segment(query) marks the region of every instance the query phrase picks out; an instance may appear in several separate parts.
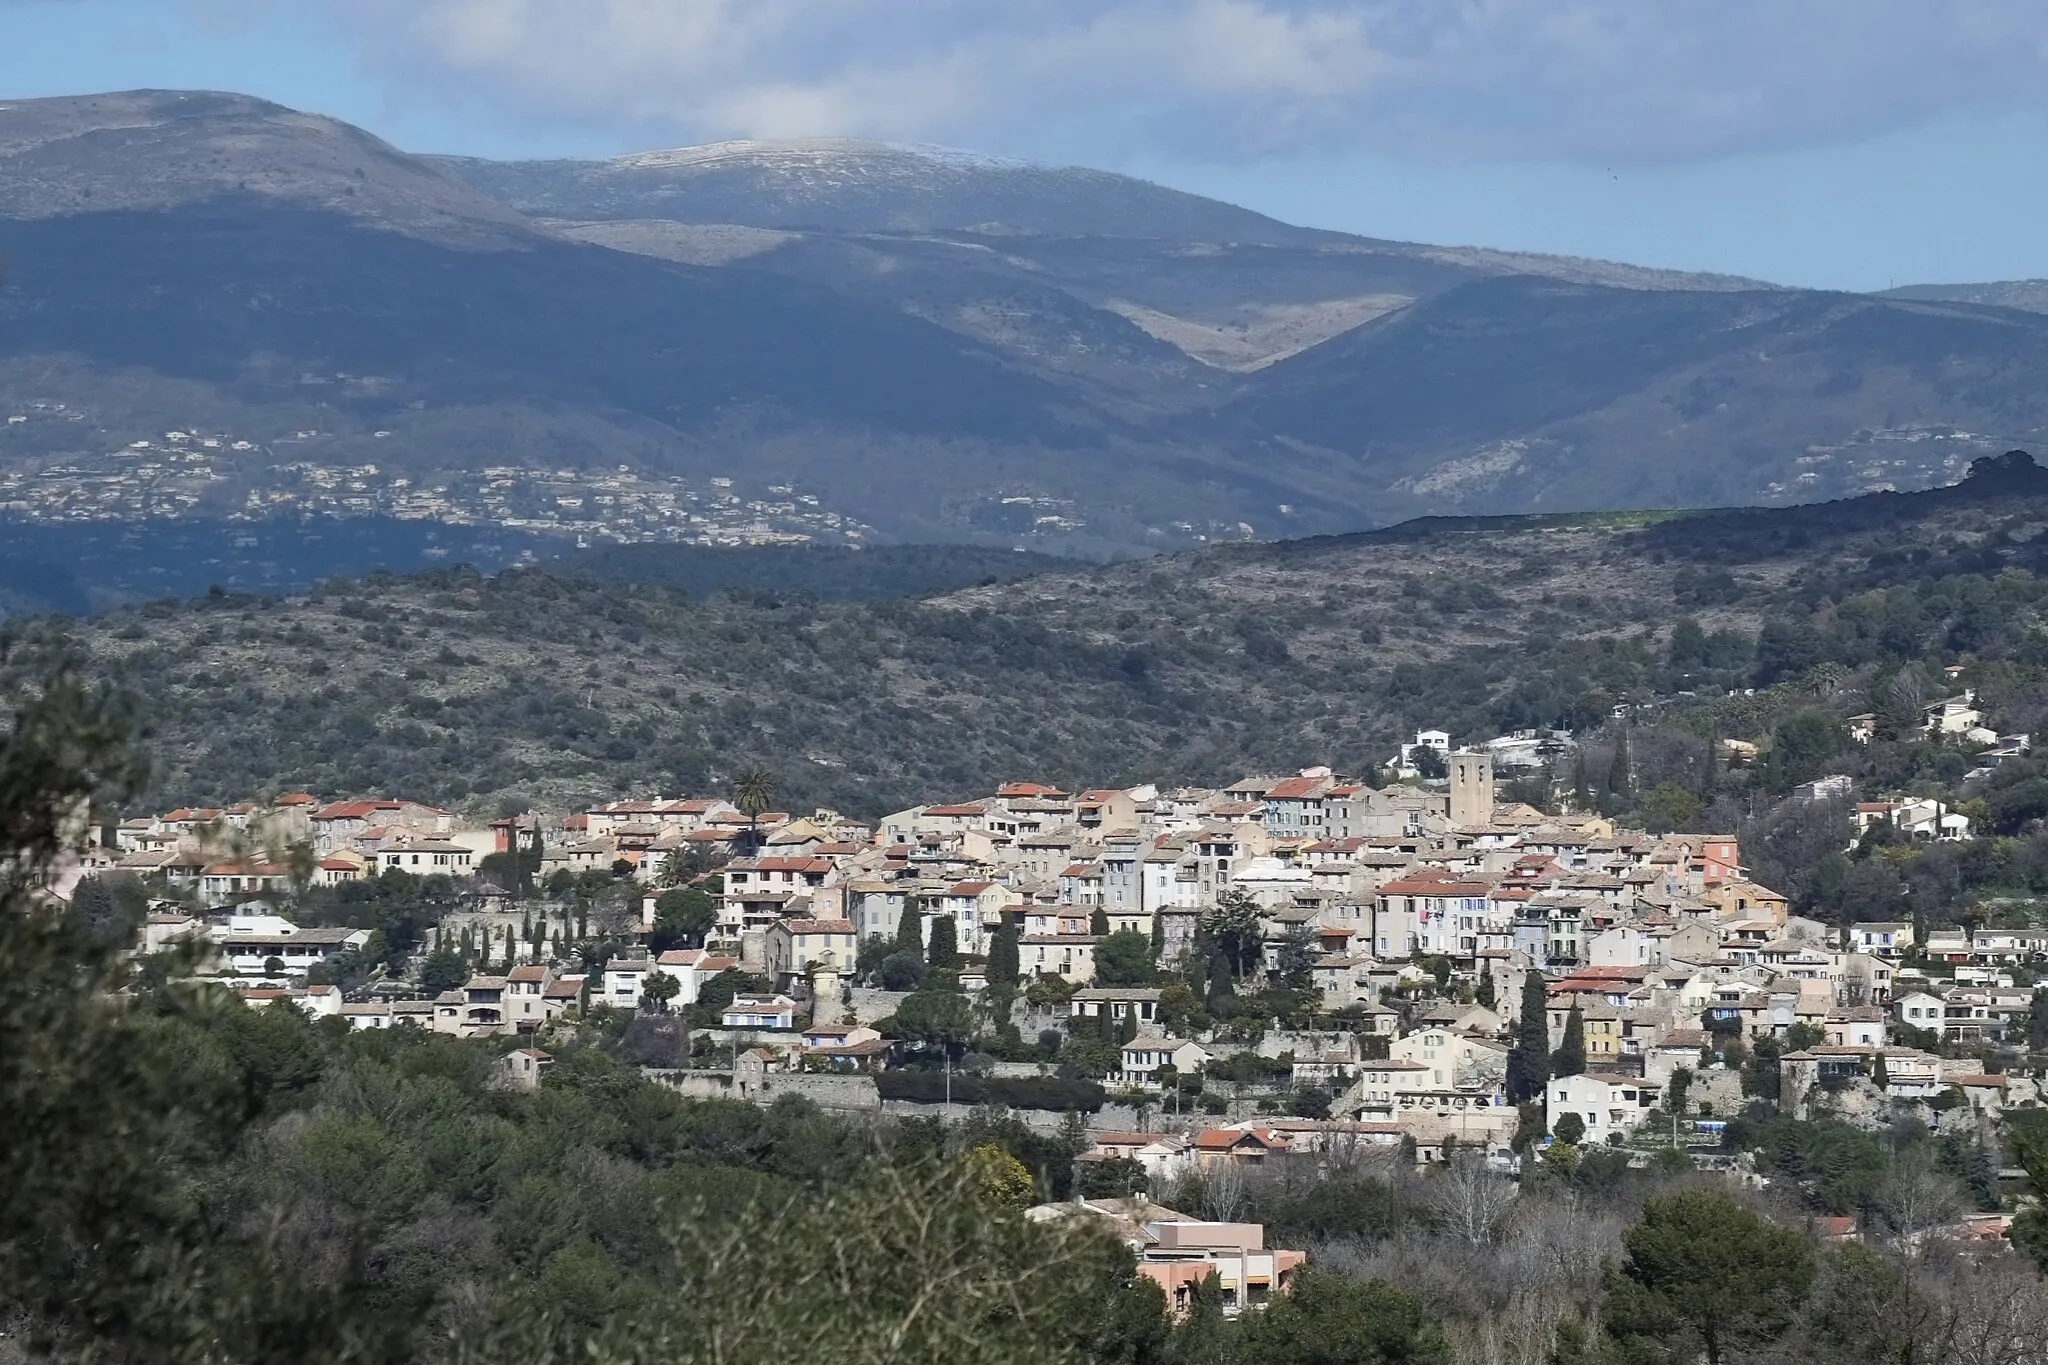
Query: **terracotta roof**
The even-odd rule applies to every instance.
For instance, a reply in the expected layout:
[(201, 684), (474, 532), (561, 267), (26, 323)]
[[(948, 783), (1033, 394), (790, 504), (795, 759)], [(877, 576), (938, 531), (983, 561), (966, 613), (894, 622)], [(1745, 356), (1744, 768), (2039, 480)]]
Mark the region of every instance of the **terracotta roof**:
[(1270, 1129), (1204, 1129), (1196, 1135), (1195, 1144), (1200, 1151), (1226, 1151), (1234, 1147), (1248, 1143), (1268, 1150), (1285, 1150), (1288, 1144), (1284, 1136)]
[(1267, 799), (1300, 799), (1318, 795), (1324, 788), (1327, 778), (1296, 777), (1282, 780), (1266, 791)]

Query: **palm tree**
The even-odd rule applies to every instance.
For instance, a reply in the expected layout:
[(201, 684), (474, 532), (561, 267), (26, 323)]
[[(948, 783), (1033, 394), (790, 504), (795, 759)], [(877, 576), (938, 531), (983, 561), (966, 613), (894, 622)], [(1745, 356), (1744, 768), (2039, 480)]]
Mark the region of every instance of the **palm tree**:
[(749, 854), (757, 854), (760, 846), (758, 824), (760, 815), (770, 809), (775, 795), (775, 779), (761, 768), (751, 768), (742, 772), (734, 779), (730, 798), (738, 809), (749, 818)]

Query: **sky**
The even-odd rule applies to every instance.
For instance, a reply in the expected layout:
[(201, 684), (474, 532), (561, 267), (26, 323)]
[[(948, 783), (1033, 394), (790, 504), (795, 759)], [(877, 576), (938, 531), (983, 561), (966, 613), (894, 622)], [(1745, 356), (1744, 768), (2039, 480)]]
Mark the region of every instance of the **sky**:
[(236, 90), (354, 122), (408, 150), (504, 157), (597, 156), (734, 137), (855, 136), (932, 143), (1135, 174), (1307, 224), (1388, 238), (1566, 253), (1841, 289), (2048, 275), (2048, 13), (2039, 0), (754, 0), (0, 0), (0, 99), (152, 86)]

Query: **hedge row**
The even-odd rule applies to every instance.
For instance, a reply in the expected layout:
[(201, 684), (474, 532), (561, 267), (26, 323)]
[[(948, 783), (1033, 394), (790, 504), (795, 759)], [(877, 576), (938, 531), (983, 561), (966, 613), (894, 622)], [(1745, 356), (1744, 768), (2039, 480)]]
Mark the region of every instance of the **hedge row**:
[[(1104, 1088), (1097, 1082), (1046, 1077), (1002, 1078), (955, 1072), (951, 1078), (950, 1096), (954, 1103), (969, 1105), (991, 1103), (1015, 1109), (1097, 1112), (1106, 1099)], [(947, 1099), (947, 1078), (943, 1072), (928, 1070), (890, 1070), (877, 1074), (875, 1079), (882, 1098), (936, 1104)]]

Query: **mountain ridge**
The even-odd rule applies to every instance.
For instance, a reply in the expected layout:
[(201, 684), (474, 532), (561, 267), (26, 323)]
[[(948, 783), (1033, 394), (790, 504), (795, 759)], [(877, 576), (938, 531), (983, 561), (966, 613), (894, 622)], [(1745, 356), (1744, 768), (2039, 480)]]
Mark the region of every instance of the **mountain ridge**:
[[(2048, 346), (2048, 318), (1972, 304), (1834, 295), (1732, 279), (1324, 233), (1125, 177), (875, 143), (740, 144), (556, 166), (545, 217), (489, 196), (445, 161), (412, 156), (350, 126), (237, 95), (145, 91), (0, 106), (0, 248), (13, 267), (0, 307), (0, 485), (78, 479), (74, 508), (98, 498), (111, 456), (177, 427), (231, 434), (219, 481), (255, 508), (284, 461), (333, 482), (371, 464), (431, 489), (492, 470), (630, 469), (754, 499), (797, 497), (886, 541), (955, 540), (1092, 556), (1358, 528), (1424, 513), (1615, 505), (1785, 502), (1952, 481), (1974, 456), (2036, 441), (2048, 420), (2028, 377)], [(740, 226), (821, 216), (846, 227)]]

